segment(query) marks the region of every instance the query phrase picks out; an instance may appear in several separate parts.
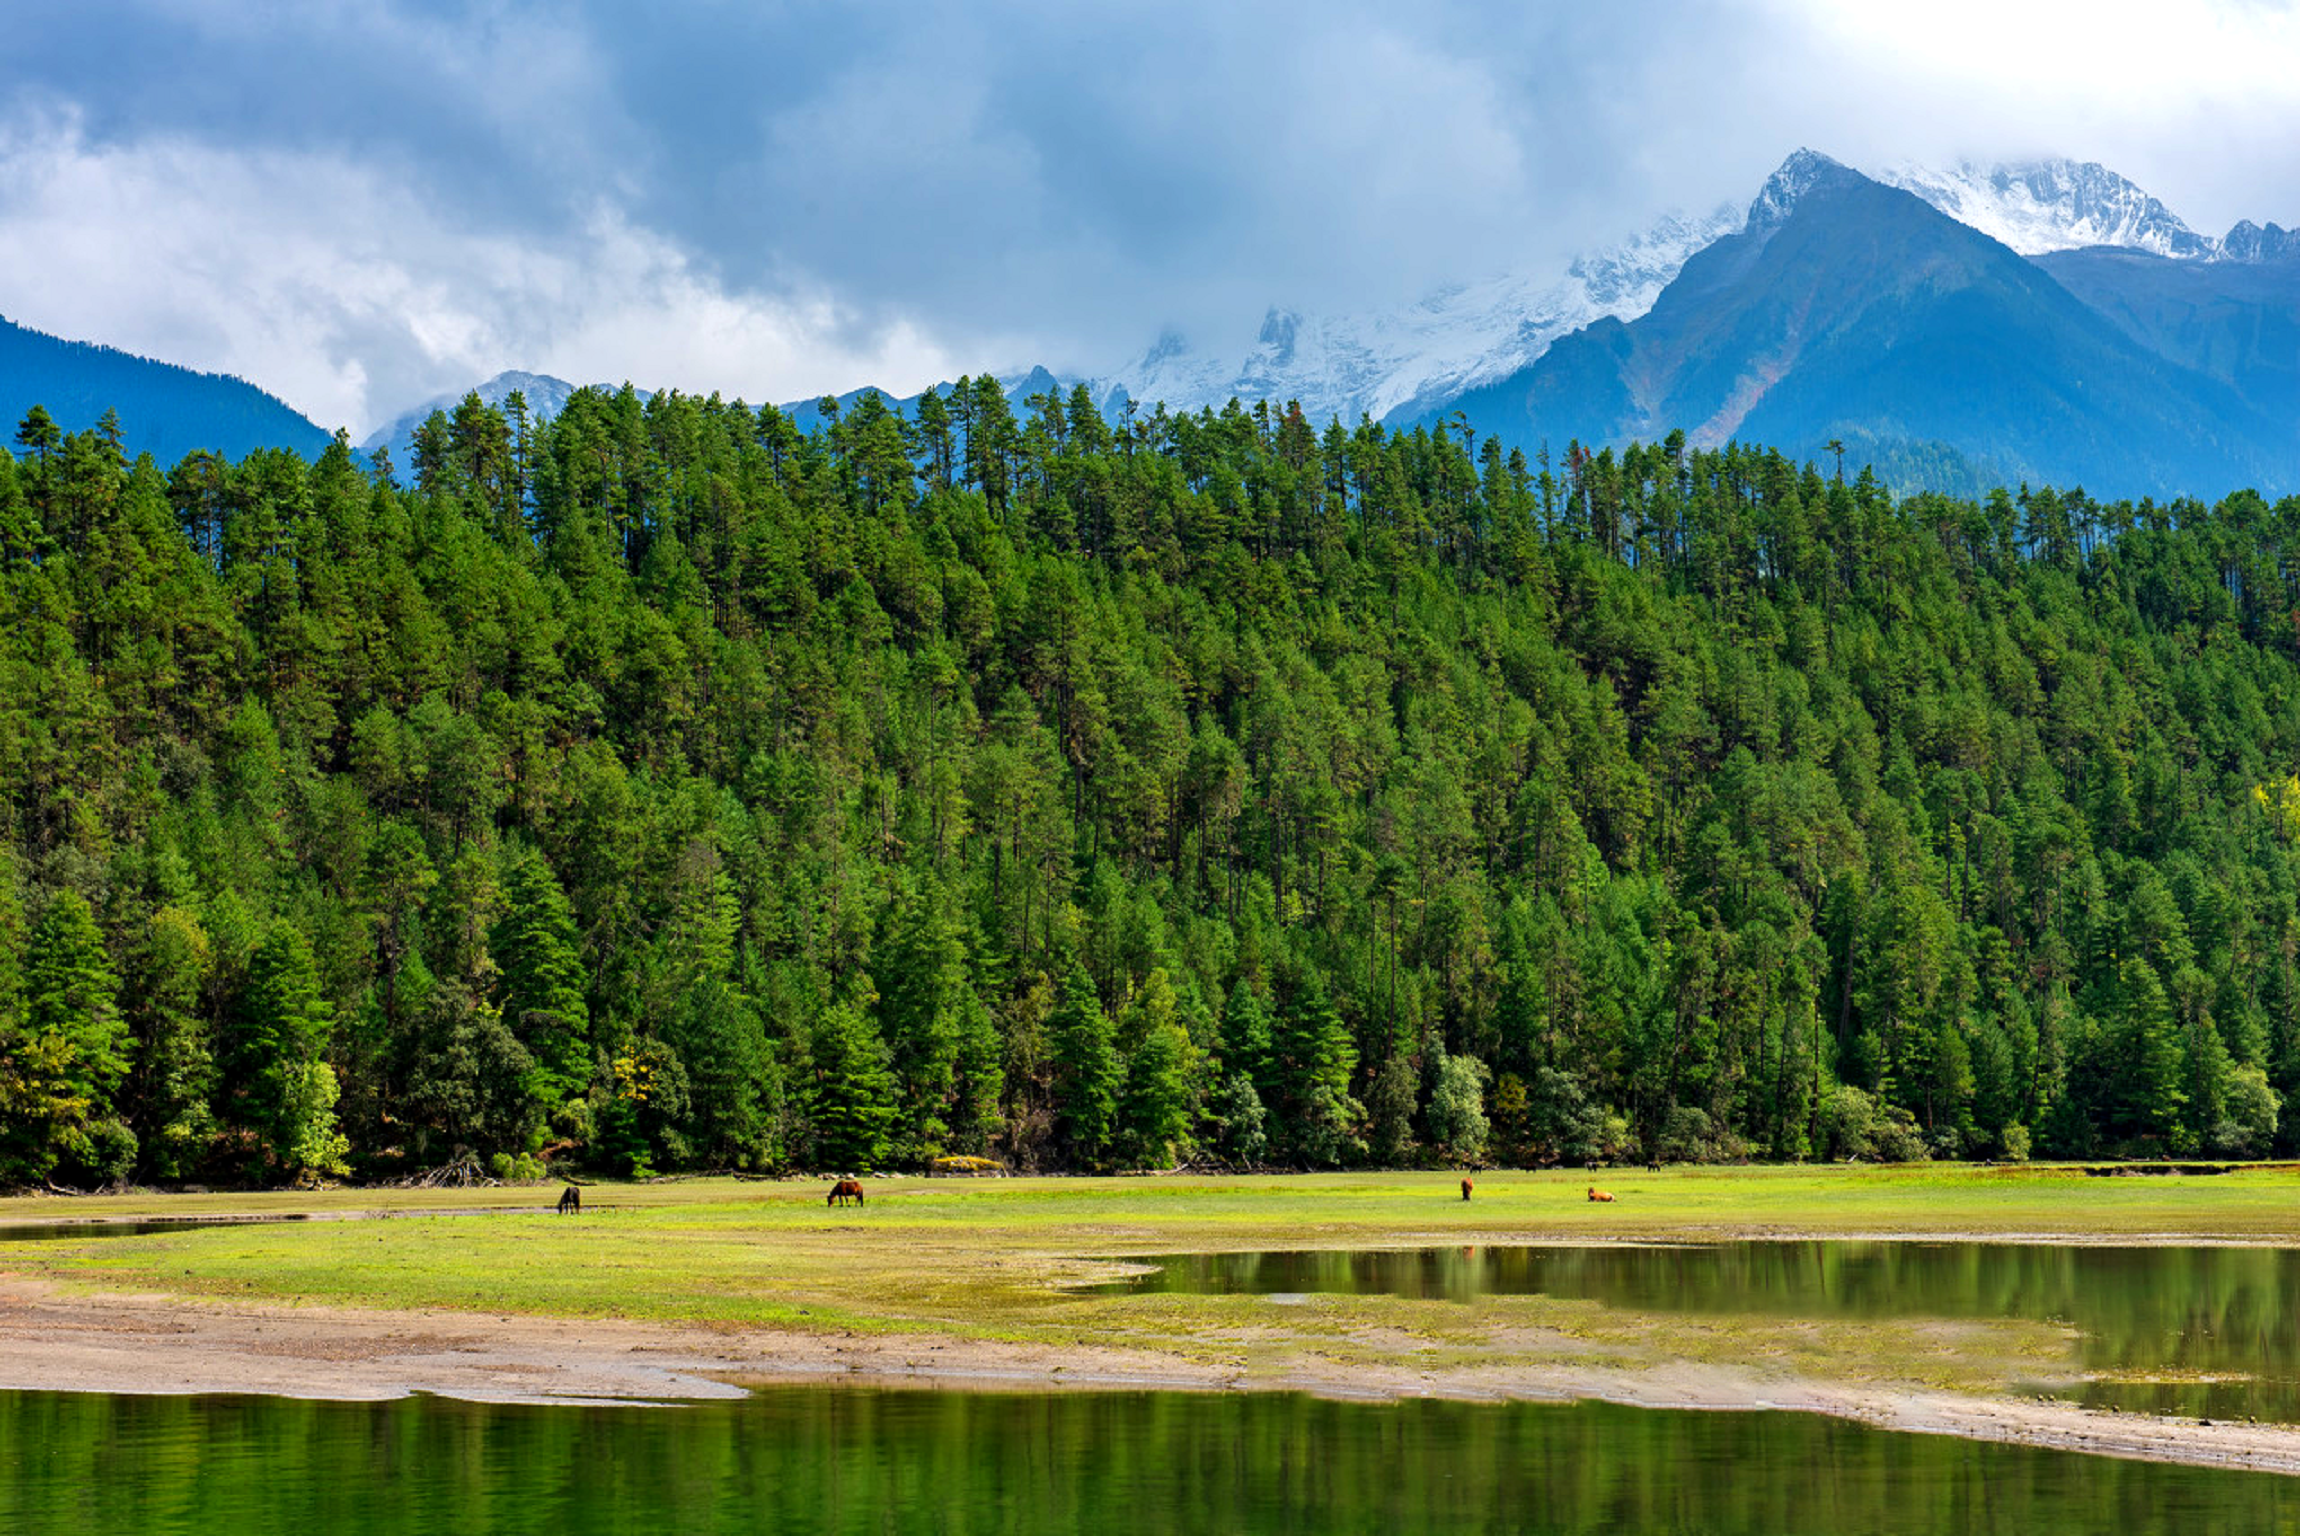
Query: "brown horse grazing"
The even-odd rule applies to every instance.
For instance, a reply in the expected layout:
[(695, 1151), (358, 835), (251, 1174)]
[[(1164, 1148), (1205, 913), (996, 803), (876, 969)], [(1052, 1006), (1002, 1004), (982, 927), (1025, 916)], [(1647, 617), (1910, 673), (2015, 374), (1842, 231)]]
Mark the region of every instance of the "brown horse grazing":
[(568, 1185), (557, 1203), (557, 1214), (579, 1214), (581, 1206), (580, 1190), (574, 1185)]
[(859, 1205), (864, 1203), (864, 1191), (860, 1182), (852, 1177), (837, 1180), (826, 1198), (826, 1205), (835, 1206), (850, 1200)]
[(1473, 1179), (1464, 1176), (1460, 1184), (1462, 1200), (1467, 1203), (1471, 1199), (1473, 1187)]
[(1613, 1203), (1616, 1197), (1609, 1192), (1590, 1187), (1588, 1191), (1588, 1200), (1594, 1202)]

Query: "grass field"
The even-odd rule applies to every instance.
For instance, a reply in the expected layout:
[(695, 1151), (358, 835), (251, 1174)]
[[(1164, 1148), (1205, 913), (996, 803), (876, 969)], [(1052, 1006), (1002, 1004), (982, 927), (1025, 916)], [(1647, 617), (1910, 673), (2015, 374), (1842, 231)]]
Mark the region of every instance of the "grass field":
[[(2080, 1169), (1936, 1167), (1839, 1169), (1707, 1169), (1483, 1175), (1465, 1204), (1453, 1175), (1091, 1179), (871, 1180), (865, 1208), (827, 1209), (825, 1181), (779, 1183), (712, 1179), (588, 1187), (581, 1218), (552, 1215), (559, 1185), (465, 1191), (361, 1191), (0, 1200), (0, 1222), (268, 1213), (350, 1218), (0, 1247), (0, 1267), (79, 1289), (386, 1309), (433, 1308), (756, 1329), (903, 1335), (1152, 1352), (1261, 1379), (1301, 1374), (1491, 1372), (1544, 1367), (1738, 1366), (1832, 1380), (1997, 1392), (2068, 1369), (2069, 1331), (2041, 1322), (1884, 1322), (1832, 1328), (1797, 1319), (1644, 1313), (1542, 1296), (1489, 1297), (1467, 1304), (1376, 1296), (1317, 1296), (1283, 1309), (1251, 1296), (1089, 1294), (1078, 1284), (1124, 1273), (1124, 1258), (1157, 1253), (1745, 1236), (1972, 1236), (2054, 1241), (2234, 1241), (2300, 1245), (2300, 1171), (2278, 1167), (2214, 1177), (2087, 1177)], [(1584, 1199), (1593, 1178), (1618, 1197), (1610, 1206)]]

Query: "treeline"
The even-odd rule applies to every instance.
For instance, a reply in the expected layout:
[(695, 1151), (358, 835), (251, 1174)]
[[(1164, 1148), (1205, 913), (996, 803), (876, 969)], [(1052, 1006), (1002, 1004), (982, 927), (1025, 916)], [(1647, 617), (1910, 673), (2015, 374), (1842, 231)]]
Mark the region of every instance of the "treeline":
[(1746, 447), (1524, 457), (1467, 431), (1318, 430), (1290, 409), (1104, 418), (1083, 393), (1013, 404), (986, 378), (898, 417), (873, 396), (807, 434), (770, 406), (585, 391), (547, 424), (473, 400), (425, 425), (405, 471), (350, 451), (127, 461), (115, 429), (65, 435), (35, 411), (0, 469), (0, 1181), (397, 1176), (471, 1153), (501, 1169), (866, 1168), (983, 1151), (1024, 1167), (1105, 1169), (1210, 1157), (1237, 1165), (2290, 1152), (2300, 1068), (2300, 501), (2100, 505), (2075, 492), (1894, 500), (1872, 479)]

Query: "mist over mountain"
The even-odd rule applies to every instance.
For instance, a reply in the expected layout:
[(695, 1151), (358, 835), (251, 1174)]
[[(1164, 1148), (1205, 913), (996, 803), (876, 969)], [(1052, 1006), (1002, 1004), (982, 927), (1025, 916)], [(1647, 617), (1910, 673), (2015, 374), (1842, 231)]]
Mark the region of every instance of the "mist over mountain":
[[(1251, 340), (1201, 345), (1170, 331), (1124, 366), (1088, 380), (1032, 366), (1000, 375), (1013, 403), (1085, 383), (1104, 410), (1220, 408), (1232, 399), (1299, 403), (1311, 421), (1374, 419), (1396, 427), (1455, 418), (1522, 446), (1602, 445), (1682, 429), (1698, 444), (1758, 436), (1808, 455), (1835, 441), (1898, 487), (1975, 492), (2003, 479), (2082, 480), (2098, 492), (2166, 492), (2252, 480), (2269, 489), (2300, 484), (2300, 231), (2244, 219), (2221, 238), (2198, 232), (2146, 190), (2098, 163), (2068, 159), (1933, 168), (1902, 163), (1870, 175), (1800, 150), (1742, 207), (1664, 216), (1617, 247), (1585, 253), (1562, 272), (1525, 270), (1443, 288), (1408, 305), (1325, 315), (1274, 304)], [(119, 408), (131, 447), (173, 458), (192, 446), (317, 448), (326, 433), (256, 387), (0, 324), (0, 362), (18, 415), (38, 400), (67, 427), (90, 425), (107, 405)], [(509, 370), (472, 387), (491, 406), (520, 392), (535, 419), (556, 417), (578, 386), (549, 374)], [(449, 391), (401, 413), (361, 444), (408, 463), (414, 431), (433, 410), (452, 411), (468, 391)], [(803, 431), (821, 424), (819, 394), (781, 405)], [(907, 418), (922, 395), (878, 391)], [(866, 390), (831, 395), (846, 410)]]
[(1913, 193), (1949, 217), (1985, 233), (2023, 255), (2099, 246), (2131, 248), (2170, 258), (2208, 258), (2218, 253), (2219, 244), (2194, 230), (2142, 188), (2097, 163), (2060, 159), (1983, 167), (1966, 161), (1944, 171), (1906, 164), (1880, 171), (1875, 180)]
[[(1612, 442), (1681, 428), (1701, 443), (1752, 430), (1808, 452), (1840, 440), (1902, 487), (1975, 491), (2002, 478), (2092, 476), (2097, 484), (2166, 491), (2185, 474), (2300, 484), (2289, 335), (2300, 322), (2300, 299), (2279, 266), (2300, 250), (2300, 234), (2243, 220), (2221, 239), (2197, 231), (2144, 189), (2097, 162), (2062, 159), (1936, 169), (1903, 163), (1870, 177), (1803, 150), (1786, 161), (1746, 208), (1665, 219), (1616, 250), (1585, 255), (1559, 277), (1527, 272), (1444, 290), (1406, 308), (1321, 316), (1274, 305), (1250, 347), (1230, 352), (1171, 334), (1095, 385), (1103, 401), (1218, 408), (1232, 398), (1299, 402), (1310, 420), (1374, 418), (1396, 426), (1465, 416), (1475, 428), (1523, 443)], [(1822, 183), (1837, 213), (1807, 220), (1770, 263), (1747, 267)], [(1842, 198), (1849, 179), (1899, 193), (1938, 216), (1929, 222), (1895, 199)]]
[(66, 432), (92, 429), (106, 410), (116, 411), (129, 454), (149, 452), (165, 464), (197, 449), (209, 449), (236, 459), (260, 447), (283, 447), (314, 455), (326, 446), (332, 435), (274, 396), (241, 379), (160, 362), (105, 346), (59, 338), (0, 319), (0, 408), (11, 427), (35, 405), (43, 406)]
[(1147, 408), (1163, 402), (1171, 409), (1218, 408), (1232, 399), (1298, 402), (1312, 420), (1407, 417), (1532, 363), (1556, 338), (1606, 316), (1628, 318), (1643, 313), (1691, 254), (1742, 224), (1741, 211), (1727, 204), (1699, 217), (1672, 213), (1615, 247), (1585, 254), (1559, 273), (1517, 272), (1443, 288), (1406, 307), (1323, 316), (1273, 305), (1249, 346), (1200, 348), (1175, 331), (1166, 333), (1136, 359), (1094, 382), (1105, 403), (1130, 399)]

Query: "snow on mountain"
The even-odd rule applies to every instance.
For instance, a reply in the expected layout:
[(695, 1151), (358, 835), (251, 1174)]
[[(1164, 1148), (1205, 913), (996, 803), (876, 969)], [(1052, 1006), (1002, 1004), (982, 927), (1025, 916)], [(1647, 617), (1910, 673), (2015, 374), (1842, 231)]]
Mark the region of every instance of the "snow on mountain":
[(1807, 148), (1800, 148), (1789, 155), (1761, 188), (1749, 207), (1744, 228), (1750, 233), (1764, 233), (1776, 228), (1787, 219), (1800, 199), (1819, 181), (1831, 174), (1845, 169), (1840, 162)]
[(1312, 421), (1409, 415), (1528, 366), (1558, 337), (1608, 315), (1627, 319), (1643, 314), (1691, 254), (1743, 224), (1739, 209), (1724, 205), (1704, 216), (1669, 215), (1617, 247), (1583, 255), (1561, 276), (1514, 273), (1441, 289), (1409, 307), (1320, 316), (1275, 306), (1266, 315), (1254, 343), (1242, 352), (1200, 351), (1170, 331), (1139, 358), (1095, 383), (1099, 395), (1180, 409), (1218, 408), (1230, 400), (1298, 401)]
[[(1745, 211), (1728, 203), (1698, 217), (1672, 213), (1614, 248), (1583, 254), (1561, 274), (1521, 271), (1445, 287), (1408, 306), (1323, 315), (1273, 306), (1250, 343), (1199, 348), (1172, 330), (1127, 364), (1089, 382), (1107, 410), (1127, 400), (1189, 411), (1237, 400), (1298, 401), (1310, 419), (1410, 421), (1533, 365), (1557, 339), (1605, 317), (1629, 321), (1645, 314), (1691, 256), (1725, 235), (1776, 228), (1819, 182), (1853, 173), (1825, 155), (1801, 148), (1782, 162)], [(2181, 260), (2256, 262), (2300, 259), (2300, 231), (2244, 221), (2220, 241), (2195, 231), (2138, 186), (2096, 163), (2056, 159), (1986, 166), (1965, 162), (1944, 170), (1903, 163), (1872, 178), (1912, 193), (1950, 217), (2028, 256), (2096, 246), (2127, 247)], [(575, 386), (547, 376), (508, 371), (478, 387), (482, 399), (497, 405), (516, 388), (539, 418), (558, 414)], [(434, 408), (452, 410), (461, 392), (423, 404), (376, 433), (364, 447), (388, 441), (403, 457), (407, 438)], [(791, 409), (811, 416), (812, 400)]]
[(1985, 167), (1964, 161), (1944, 171), (1905, 163), (1880, 172), (1875, 179), (1913, 193), (1946, 214), (2027, 256), (2080, 247), (2115, 246), (2138, 249), (2171, 258), (2209, 259), (2218, 254), (2220, 243), (2192, 228), (2137, 185), (2096, 163), (2056, 159)]
[(2220, 243), (2221, 259), (2248, 263), (2287, 260), (2300, 257), (2300, 229), (2285, 229), (2272, 221), (2263, 228), (2250, 220), (2241, 220)]
[(470, 389), (444, 393), (407, 411), (373, 432), (360, 446), (364, 452), (389, 444), (397, 454), (405, 440), (435, 411), (452, 412), (468, 393), (476, 392), (487, 405), (500, 407), (514, 391), (524, 394), (531, 415), (539, 418), (557, 415), (578, 386), (553, 377), (510, 369)]

